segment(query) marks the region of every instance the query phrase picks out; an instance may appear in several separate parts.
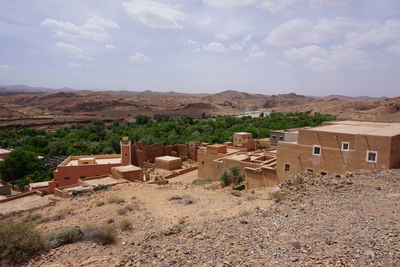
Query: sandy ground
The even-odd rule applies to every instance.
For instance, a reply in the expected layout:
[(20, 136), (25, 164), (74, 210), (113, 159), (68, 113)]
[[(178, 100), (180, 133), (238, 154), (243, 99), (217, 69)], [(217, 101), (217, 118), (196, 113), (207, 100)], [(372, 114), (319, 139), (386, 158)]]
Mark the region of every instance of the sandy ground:
[(16, 213), (24, 211), (27, 211), (40, 208), (50, 204), (53, 201), (49, 199), (52, 196), (48, 196), (42, 197), (38, 195), (31, 195), (26, 197), (2, 203), (0, 203), (0, 214), (7, 215), (12, 213)]
[[(134, 244), (138, 244), (156, 232), (177, 225), (179, 221), (184, 221), (185, 225), (191, 223), (200, 223), (212, 220), (219, 220), (236, 216), (244, 212), (251, 212), (258, 208), (267, 208), (272, 204), (267, 191), (263, 190), (252, 193), (248, 192), (239, 197), (233, 196), (229, 188), (221, 189), (218, 183), (202, 186), (192, 185), (192, 181), (197, 178), (197, 170), (170, 180), (170, 184), (161, 186), (153, 184), (141, 184), (137, 183), (119, 184), (107, 191), (93, 193), (70, 199), (65, 199), (57, 202), (54, 206), (46, 207), (32, 214), (39, 213), (44, 217), (51, 217), (58, 213), (63, 212), (67, 214), (63, 219), (56, 221), (50, 221), (39, 224), (39, 228), (47, 232), (67, 226), (81, 226), (89, 223), (102, 224), (109, 224), (118, 229), (119, 222), (123, 219), (130, 219), (133, 224), (133, 229), (128, 231), (118, 230), (119, 234), (118, 243), (114, 245), (103, 246), (88, 242), (80, 242), (55, 249), (31, 262), (33, 266), (63, 266), (109, 266), (122, 260)], [(125, 200), (123, 204), (108, 204), (106, 200), (114, 195)], [(134, 210), (123, 215), (119, 215), (117, 211), (128, 205), (135, 206)], [(186, 205), (180, 200), (170, 200), (174, 195), (193, 200), (192, 204)], [(98, 206), (98, 202), (104, 202), (104, 205)]]

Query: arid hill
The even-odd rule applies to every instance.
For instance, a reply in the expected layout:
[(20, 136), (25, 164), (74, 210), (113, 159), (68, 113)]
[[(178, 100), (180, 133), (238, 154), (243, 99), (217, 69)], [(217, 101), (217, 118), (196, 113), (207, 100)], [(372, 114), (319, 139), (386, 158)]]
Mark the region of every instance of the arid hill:
[[(0, 127), (10, 127), (9, 120), (17, 121), (20, 126), (35, 126), (32, 120), (42, 120), (43, 116), (56, 118), (67, 123), (72, 123), (96, 119), (109, 120), (133, 118), (137, 114), (153, 115), (162, 113), (176, 116), (187, 114), (197, 118), (226, 114), (239, 115), (247, 111), (258, 110), (274, 112), (287, 112), (326, 113), (349, 119), (388, 120), (400, 121), (400, 97), (392, 98), (351, 97), (335, 95), (324, 97), (315, 97), (299, 95), (294, 93), (273, 95), (253, 94), (231, 90), (225, 91), (215, 94), (193, 94), (173, 92), (154, 92), (149, 90), (140, 92), (126, 91), (108, 91), (74, 90), (67, 88), (53, 90), (40, 87), (16, 86), (0, 86), (0, 120), (6, 124), (0, 123)], [(50, 119), (48, 122), (50, 126), (54, 123)]]

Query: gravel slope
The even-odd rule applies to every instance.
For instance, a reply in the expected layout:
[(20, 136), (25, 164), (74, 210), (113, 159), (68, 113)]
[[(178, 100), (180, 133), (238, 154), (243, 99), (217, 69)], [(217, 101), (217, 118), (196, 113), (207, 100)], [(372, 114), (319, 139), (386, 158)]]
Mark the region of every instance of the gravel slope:
[(250, 215), (200, 223), (178, 225), (149, 235), (143, 241), (132, 243), (132, 250), (120, 266), (400, 266), (400, 170), (357, 172), (341, 178), (297, 175), (282, 186), (282, 192), (287, 195), (270, 209), (256, 209)]

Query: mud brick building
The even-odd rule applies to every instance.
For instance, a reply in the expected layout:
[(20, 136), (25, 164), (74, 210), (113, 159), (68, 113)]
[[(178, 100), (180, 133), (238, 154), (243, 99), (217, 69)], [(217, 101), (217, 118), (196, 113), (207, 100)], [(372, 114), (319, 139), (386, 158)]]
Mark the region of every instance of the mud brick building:
[(280, 179), (285, 179), (288, 175), (303, 172), (308, 172), (323, 175), (330, 175), (343, 174), (349, 171), (361, 169), (387, 169), (400, 167), (400, 123), (369, 122), (355, 121), (335, 121), (323, 123), (320, 127), (299, 129), (297, 138), (291, 140), (279, 141), (277, 145), (277, 174)]

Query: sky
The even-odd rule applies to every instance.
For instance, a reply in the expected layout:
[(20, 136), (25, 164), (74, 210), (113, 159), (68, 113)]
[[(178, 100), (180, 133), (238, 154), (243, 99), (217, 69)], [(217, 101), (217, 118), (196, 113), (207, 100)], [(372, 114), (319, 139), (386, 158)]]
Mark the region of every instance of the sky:
[(298, 94), (320, 96), (338, 94), (353, 96), (384, 96), (391, 97), (400, 95), (400, 0), (168, 0), (0, 0), (0, 85), (21, 84), (54, 88), (68, 87), (78, 89), (177, 91), (191, 93), (214, 93), (226, 90), (236, 90), (250, 93), (277, 94), (294, 92)]

